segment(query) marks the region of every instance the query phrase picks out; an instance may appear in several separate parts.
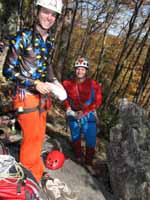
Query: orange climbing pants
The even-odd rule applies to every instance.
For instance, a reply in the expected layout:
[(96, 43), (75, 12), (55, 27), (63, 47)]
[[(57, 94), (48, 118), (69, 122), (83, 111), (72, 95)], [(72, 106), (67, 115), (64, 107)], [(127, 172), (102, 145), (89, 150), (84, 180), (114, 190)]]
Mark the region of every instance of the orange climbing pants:
[[(45, 110), (41, 112), (37, 109), (33, 111), (26, 113), (19, 113), (18, 117), (18, 121), (21, 127), (22, 131), (22, 135), (23, 137), (20, 150), (20, 162), (28, 169), (29, 169), (37, 180), (39, 182), (41, 178), (44, 171), (44, 165), (43, 161), (41, 157), (41, 152), (45, 134), (46, 126), (46, 117), (47, 111)], [(16, 95), (13, 102), (14, 102), (14, 108), (17, 109), (21, 107), (24, 109), (31, 109), (36, 107), (41, 104), (40, 103), (41, 101), (40, 95), (36, 95), (26, 94), (24, 100), (20, 99), (19, 95)], [(48, 105), (44, 99), (44, 101), (42, 100), (43, 101), (41, 107), (45, 107), (45, 105)], [(49, 102), (49, 107), (50, 107), (50, 103)]]

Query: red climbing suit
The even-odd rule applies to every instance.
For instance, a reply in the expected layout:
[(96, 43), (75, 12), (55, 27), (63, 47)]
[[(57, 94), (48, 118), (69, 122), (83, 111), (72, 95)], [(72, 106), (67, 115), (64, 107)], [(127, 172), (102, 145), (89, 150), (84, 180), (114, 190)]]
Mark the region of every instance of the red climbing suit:
[(89, 79), (86, 79), (86, 80), (80, 83), (79, 83), (74, 80), (65, 80), (63, 83), (65, 89), (66, 89), (68, 97), (65, 101), (66, 108), (70, 108), (74, 111), (82, 111), (83, 115), (80, 119), (76, 119), (76, 117), (70, 116), (68, 116), (68, 121), (71, 133), (73, 149), (74, 149), (76, 157), (79, 158), (82, 156), (81, 141), (81, 132), (82, 134), (83, 132), (86, 143), (86, 163), (92, 166), (92, 162), (95, 150), (96, 140), (96, 126), (95, 113), (94, 111), (101, 105), (102, 101), (101, 87), (98, 83), (93, 80)]
[[(86, 114), (96, 109), (101, 105), (102, 101), (101, 86), (95, 81), (90, 79), (86, 79), (85, 81), (81, 83), (77, 83), (74, 79), (70, 80), (66, 80), (63, 82), (63, 86), (64, 86), (66, 90), (68, 95), (68, 99), (66, 100), (65, 101), (66, 108), (71, 107), (74, 111), (82, 110), (84, 114)], [(92, 102), (90, 104), (87, 102), (90, 98), (92, 90), (93, 89), (94, 94)]]

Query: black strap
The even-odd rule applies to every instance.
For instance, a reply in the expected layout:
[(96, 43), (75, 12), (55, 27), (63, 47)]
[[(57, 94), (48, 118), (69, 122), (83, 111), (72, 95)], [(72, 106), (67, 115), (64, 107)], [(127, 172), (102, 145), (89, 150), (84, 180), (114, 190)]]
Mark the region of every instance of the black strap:
[(17, 186), (17, 194), (20, 194), (21, 192), (21, 188), (23, 184), (24, 183), (22, 179), (18, 181)]
[(19, 111), (16, 113), (21, 114), (26, 114), (31, 112), (35, 112), (36, 110), (40, 110), (40, 106), (38, 104), (38, 106), (31, 108), (23, 108), (23, 111), (19, 112)]

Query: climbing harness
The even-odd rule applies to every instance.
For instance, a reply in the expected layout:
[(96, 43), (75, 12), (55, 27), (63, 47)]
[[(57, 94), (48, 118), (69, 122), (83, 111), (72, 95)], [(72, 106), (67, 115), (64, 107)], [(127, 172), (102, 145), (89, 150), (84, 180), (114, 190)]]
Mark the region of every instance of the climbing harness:
[(31, 94), (33, 93), (28, 92), (24, 89), (20, 89), (17, 91), (19, 98), (20, 102), (21, 102), (25, 101), (26, 97), (26, 95), (32, 96), (33, 95), (38, 95), (39, 101), (38, 105), (35, 106), (30, 108), (25, 108), (27, 107), (21, 106), (17, 107), (16, 112), (18, 115), (21, 114), (25, 114), (37, 111), (38, 109), (39, 113), (41, 113), (45, 111), (49, 108), (50, 104), (49, 106), (50, 103), (48, 102), (50, 101), (49, 98), (50, 98), (49, 95)]

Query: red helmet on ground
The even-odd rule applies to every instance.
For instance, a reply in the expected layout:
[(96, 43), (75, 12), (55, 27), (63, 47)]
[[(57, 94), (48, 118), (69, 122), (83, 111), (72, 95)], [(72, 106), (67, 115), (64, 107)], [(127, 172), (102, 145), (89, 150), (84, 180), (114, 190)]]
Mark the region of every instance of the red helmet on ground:
[(57, 150), (54, 150), (48, 154), (46, 158), (46, 167), (52, 170), (55, 170), (61, 168), (63, 166), (65, 159), (65, 157), (63, 153)]

